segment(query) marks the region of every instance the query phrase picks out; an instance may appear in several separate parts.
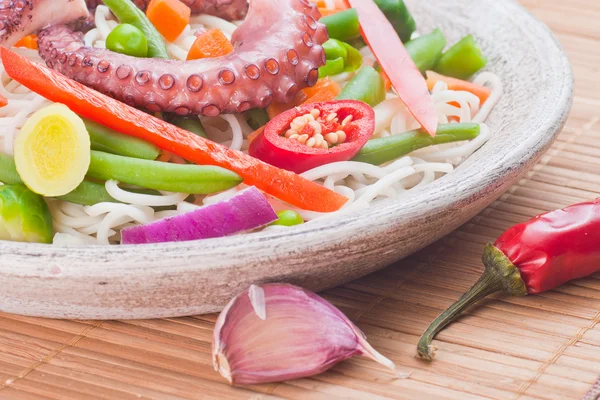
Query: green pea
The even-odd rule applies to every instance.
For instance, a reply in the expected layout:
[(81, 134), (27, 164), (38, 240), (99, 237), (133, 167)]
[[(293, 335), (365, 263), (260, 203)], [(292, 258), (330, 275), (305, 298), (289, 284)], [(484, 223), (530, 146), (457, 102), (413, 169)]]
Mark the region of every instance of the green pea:
[(146, 38), (142, 31), (134, 26), (129, 24), (120, 24), (111, 31), (106, 40), (106, 47), (110, 50), (119, 53), (131, 56), (143, 58), (148, 57), (148, 43)]
[(277, 213), (278, 219), (270, 225), (288, 226), (289, 227), (303, 224), (304, 222), (303, 218), (297, 212), (290, 210), (283, 210)]
[(108, 7), (121, 23), (126, 24), (130, 24), (141, 30), (148, 42), (148, 56), (154, 58), (170, 59), (167, 47), (163, 38), (141, 9), (137, 7), (133, 1), (129, 0), (103, 0), (104, 5)]

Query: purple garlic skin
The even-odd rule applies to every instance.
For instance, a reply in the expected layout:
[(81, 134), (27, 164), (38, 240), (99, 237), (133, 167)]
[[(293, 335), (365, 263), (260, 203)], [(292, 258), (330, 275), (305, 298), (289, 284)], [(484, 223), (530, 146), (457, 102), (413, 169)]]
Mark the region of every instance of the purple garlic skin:
[(54, 26), (40, 32), (38, 36), (39, 52), (49, 67), (79, 82), (135, 107), (143, 108), (151, 112), (170, 112), (184, 116), (192, 114), (197, 115), (216, 116), (222, 113), (239, 113), (254, 108), (265, 108), (273, 101), (286, 103), (291, 101), (299, 90), (315, 84), (318, 79), (318, 68), (325, 64), (325, 54), (322, 45), (328, 38), (326, 27), (318, 21), (320, 14), (316, 5), (305, 0), (252, 0), (246, 20), (235, 32), (232, 38), (235, 51), (227, 56), (211, 59), (192, 60), (186, 62), (132, 57), (102, 49), (84, 47), (81, 31), (76, 33), (64, 26)]
[(84, 0), (0, 0), (0, 46), (11, 47), (22, 38), (48, 25), (61, 24), (88, 17), (88, 10)]
[[(180, 0), (192, 9), (192, 13), (199, 14), (207, 14), (217, 16), (229, 20), (238, 20), (244, 18), (248, 9), (248, 0)], [(102, 0), (85, 0), (89, 9), (94, 9), (99, 5), (103, 4)], [(150, 2), (150, 0), (133, 0), (137, 7), (145, 10)]]
[(367, 343), (364, 336), (352, 322), (340, 311), (321, 297), (307, 290), (287, 284), (267, 284), (260, 286), (252, 286), (232, 300), (221, 313), (216, 323), (213, 338), (213, 367), (232, 384), (243, 385), (274, 382), (311, 376), (324, 372), (339, 362), (350, 358), (355, 355), (365, 355), (394, 370), (394, 364), (376, 351)]

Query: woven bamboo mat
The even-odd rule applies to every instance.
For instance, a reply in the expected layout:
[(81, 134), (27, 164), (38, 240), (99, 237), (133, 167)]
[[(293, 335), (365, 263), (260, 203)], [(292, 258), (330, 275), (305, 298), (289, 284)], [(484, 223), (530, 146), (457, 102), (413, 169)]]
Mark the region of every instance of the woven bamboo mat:
[(534, 170), (483, 213), (455, 233), (408, 259), (366, 278), (327, 292), (325, 296), (352, 318), (369, 337), (373, 345), (413, 376), (399, 381), (378, 365), (365, 359), (354, 358), (315, 378), (249, 388), (231, 388), (211, 369), (210, 346), (214, 315), (162, 320), (85, 322), (49, 320), (0, 314), (0, 399), (20, 400), (69, 399), (166, 399), (233, 398), (357, 399), (376, 398), (416, 399), (581, 399), (600, 375), (600, 275), (569, 284), (550, 293), (522, 299), (497, 298), (483, 303), (439, 336), (437, 360), (432, 365), (414, 359), (417, 337), (430, 321), (474, 282), (481, 270), (480, 255), (484, 243), (494, 240), (504, 229), (539, 213), (600, 195), (600, 69), (600, 1), (593, 0), (523, 0), (524, 4), (552, 27), (571, 56), (577, 79), (575, 104), (572, 115), (557, 143)]

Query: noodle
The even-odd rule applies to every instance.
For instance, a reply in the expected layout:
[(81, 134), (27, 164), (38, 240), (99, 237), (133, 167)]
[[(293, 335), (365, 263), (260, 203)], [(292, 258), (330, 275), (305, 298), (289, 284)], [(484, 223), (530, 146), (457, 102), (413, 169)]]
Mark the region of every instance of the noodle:
[[(321, 166), (301, 174), (307, 179), (317, 182), (349, 199), (348, 203), (339, 212), (326, 214), (297, 209), (275, 198), (267, 196), (276, 210), (292, 209), (298, 212), (307, 222), (340, 216), (362, 210), (380, 199), (396, 199), (408, 190), (424, 187), (444, 175), (450, 173), (491, 138), (492, 132), (484, 122), (503, 94), (502, 82), (497, 75), (484, 71), (475, 78), (474, 84), (490, 86), (491, 94), (485, 104), (480, 104), (480, 98), (469, 92), (449, 90), (445, 83), (439, 82), (432, 91), (432, 98), (435, 104), (440, 125), (454, 121), (480, 123), (481, 127), (480, 135), (472, 141), (434, 146), (416, 151), (407, 156), (381, 166), (353, 161), (338, 162)], [(213, 204), (230, 198), (246, 187), (245, 185), (209, 196), (195, 196), (179, 193), (146, 194), (124, 189), (115, 181), (107, 181), (105, 185), (107, 192), (120, 203), (102, 203), (87, 207), (53, 199), (47, 200), (52, 215), (56, 234), (53, 243), (66, 246), (119, 244), (121, 229), (136, 224), (144, 224), (193, 211), (203, 206)], [(9, 105), (0, 109), (0, 151), (13, 155), (14, 139), (29, 116), (51, 103), (9, 78), (0, 64), (0, 93), (9, 100)], [(421, 127), (395, 93), (389, 92), (385, 100), (375, 107), (375, 138), (401, 134)], [(233, 149), (247, 152), (249, 144), (247, 137), (253, 131), (242, 114), (213, 117), (199, 117), (209, 138)], [(173, 43), (167, 43), (168, 52), (174, 59), (185, 60), (198, 32), (218, 28), (230, 39), (238, 25), (217, 17), (201, 15), (192, 17), (189, 25)], [(118, 23), (107, 7), (99, 6), (96, 10), (96, 27), (84, 35), (85, 45), (104, 48), (106, 37)], [(343, 87), (355, 75), (354, 71), (331, 77)], [(186, 164), (185, 160), (165, 151), (159, 161)], [(376, 60), (367, 47), (361, 50), (364, 57), (364, 65), (372, 65)], [(34, 50), (14, 49), (32, 60), (42, 61)], [(268, 231), (286, 229), (285, 227), (275, 226), (264, 229)], [(333, 0), (325, 0), (325, 6), (334, 8)], [(160, 212), (152, 207), (162, 207)]]

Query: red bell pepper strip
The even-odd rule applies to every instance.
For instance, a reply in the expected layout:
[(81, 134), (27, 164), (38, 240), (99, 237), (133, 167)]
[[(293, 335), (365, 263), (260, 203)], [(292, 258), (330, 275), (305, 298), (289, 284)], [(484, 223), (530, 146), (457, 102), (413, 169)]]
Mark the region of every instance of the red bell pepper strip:
[(395, 30), (386, 17), (373, 0), (345, 0), (358, 12), (362, 35), (388, 77), (400, 98), (414, 117), (430, 135), (434, 136), (437, 130), (438, 121), (436, 108), (424, 78), (411, 58)]
[(485, 270), (478, 282), (453, 305), (438, 317), (421, 337), (418, 346), (418, 355), (430, 361), (434, 355), (431, 342), (437, 333), (454, 320), (466, 309), (479, 300), (495, 292), (501, 291), (512, 296), (522, 296), (549, 291), (571, 280), (583, 278), (600, 270), (600, 198), (595, 201), (578, 204), (559, 210), (543, 214), (511, 228), (498, 238), (494, 245), (488, 244), (485, 249), (483, 259)]
[(73, 111), (84, 117), (105, 125), (119, 132), (146, 140), (159, 147), (194, 163), (220, 166), (235, 172), (242, 176), (246, 184), (255, 186), (269, 194), (300, 208), (320, 212), (332, 212), (338, 210), (347, 202), (347, 198), (290, 172), (276, 168), (241, 152), (232, 150), (177, 127), (109, 97), (76, 82), (46, 67), (31, 61), (3, 47), (0, 51), (3, 64), (8, 75), (31, 90), (53, 101), (65, 104)]
[(252, 142), (249, 150), (249, 154), (272, 165), (298, 173), (304, 172), (319, 166), (335, 162), (351, 160), (370, 139), (375, 129), (375, 114), (372, 108), (363, 102), (352, 100), (340, 100), (329, 102), (313, 103), (293, 108), (277, 116), (266, 125), (263, 133)]

